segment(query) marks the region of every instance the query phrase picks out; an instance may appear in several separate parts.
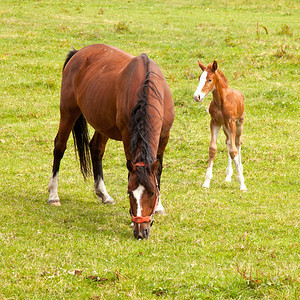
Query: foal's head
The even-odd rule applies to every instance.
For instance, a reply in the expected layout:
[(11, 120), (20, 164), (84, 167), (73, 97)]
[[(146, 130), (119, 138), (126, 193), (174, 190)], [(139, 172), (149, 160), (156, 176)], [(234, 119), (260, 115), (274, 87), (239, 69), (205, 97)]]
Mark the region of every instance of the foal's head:
[(211, 64), (209, 64), (206, 68), (198, 59), (198, 64), (201, 69), (202, 69), (203, 73), (200, 75), (199, 80), (199, 84), (196, 91), (195, 90), (194, 97), (195, 101), (200, 102), (202, 102), (205, 97), (209, 92), (214, 90), (216, 87), (216, 71), (218, 70), (218, 66), (216, 61), (215, 61)]
[(159, 163), (158, 161), (154, 162), (151, 167), (142, 162), (132, 163), (131, 161), (127, 161), (127, 167), (129, 172), (128, 183), (128, 191), (130, 202), (130, 211), (134, 227), (133, 230), (134, 235), (137, 239), (148, 238), (150, 233), (150, 228), (153, 222), (153, 218), (155, 211), (159, 195), (159, 191), (156, 179), (156, 173)]

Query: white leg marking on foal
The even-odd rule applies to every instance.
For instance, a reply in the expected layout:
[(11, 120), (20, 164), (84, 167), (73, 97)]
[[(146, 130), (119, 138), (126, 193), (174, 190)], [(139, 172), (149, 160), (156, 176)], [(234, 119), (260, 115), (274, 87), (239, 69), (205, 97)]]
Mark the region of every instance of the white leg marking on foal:
[(97, 196), (98, 196), (102, 199), (102, 203), (106, 204), (107, 203), (111, 203), (111, 204), (115, 203), (113, 198), (109, 195), (106, 189), (106, 187), (104, 183), (103, 179), (101, 179), (95, 182), (95, 189)]
[(211, 162), (211, 164), (207, 169), (206, 175), (205, 178), (205, 182), (204, 182), (202, 187), (207, 188), (211, 187), (210, 186), (210, 181), (212, 178), (213, 177), (212, 172), (213, 166), (213, 162)]
[(239, 156), (235, 156), (237, 157), (233, 157), (235, 158), (233, 159), (236, 167), (238, 180), (240, 184), (240, 190), (243, 191), (247, 190), (247, 189), (244, 182), (244, 178), (242, 170), (242, 166), (239, 163)]
[(232, 160), (229, 153), (229, 143), (227, 144), (228, 152), (228, 165), (226, 171), (226, 177), (225, 181), (227, 182), (231, 182), (231, 178), (233, 173), (232, 162)]
[(205, 70), (201, 75), (197, 89), (194, 94), (194, 99), (197, 101), (203, 101), (203, 100), (206, 95), (206, 94), (202, 92), (202, 90), (206, 82), (207, 74), (207, 73)]

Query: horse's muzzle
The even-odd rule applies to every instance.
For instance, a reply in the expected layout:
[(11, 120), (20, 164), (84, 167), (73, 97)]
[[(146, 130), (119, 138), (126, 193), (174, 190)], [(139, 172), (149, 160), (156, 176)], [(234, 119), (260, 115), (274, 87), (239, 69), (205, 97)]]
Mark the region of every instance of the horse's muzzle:
[(147, 239), (149, 237), (150, 233), (150, 226), (152, 226), (148, 223), (144, 223), (142, 224), (139, 225), (141, 226), (136, 226), (140, 224), (136, 224), (134, 227), (134, 228), (133, 232), (136, 239)]

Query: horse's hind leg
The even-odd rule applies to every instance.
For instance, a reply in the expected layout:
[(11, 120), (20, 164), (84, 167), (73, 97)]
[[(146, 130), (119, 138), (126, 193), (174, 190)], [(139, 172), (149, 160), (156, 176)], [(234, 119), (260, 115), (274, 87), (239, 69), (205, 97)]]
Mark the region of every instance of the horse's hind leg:
[(114, 199), (109, 195), (107, 191), (104, 183), (103, 176), (102, 160), (104, 153), (106, 144), (108, 140), (108, 138), (101, 134), (97, 132), (96, 131), (90, 143), (90, 148), (93, 168), (94, 178), (95, 190), (96, 194), (102, 201), (102, 203), (107, 204), (107, 203), (112, 204), (114, 203)]
[(65, 118), (61, 115), (60, 123), (58, 132), (54, 141), (54, 149), (53, 153), (54, 157), (53, 163), (52, 176), (48, 185), (49, 197), (47, 203), (53, 206), (60, 206), (60, 200), (58, 196), (58, 176), (60, 164), (62, 158), (66, 149), (67, 141), (69, 137), (71, 131), (80, 113), (80, 112), (71, 115), (71, 113), (69, 118)]
[(213, 164), (213, 160), (216, 154), (217, 146), (217, 141), (218, 133), (220, 129), (220, 126), (215, 124), (213, 120), (212, 119), (210, 124), (211, 134), (211, 140), (209, 148), (209, 160), (208, 167), (206, 173), (205, 180), (203, 184), (204, 189), (205, 188), (209, 188), (210, 186), (210, 182), (213, 176), (212, 173)]

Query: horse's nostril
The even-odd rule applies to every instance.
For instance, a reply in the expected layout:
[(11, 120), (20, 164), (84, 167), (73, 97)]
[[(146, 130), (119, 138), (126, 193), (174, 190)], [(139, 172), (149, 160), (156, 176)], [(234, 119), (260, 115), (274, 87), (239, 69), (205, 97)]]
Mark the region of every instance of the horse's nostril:
[(150, 229), (146, 228), (144, 231), (144, 235), (143, 233), (144, 238), (148, 238), (150, 233)]

